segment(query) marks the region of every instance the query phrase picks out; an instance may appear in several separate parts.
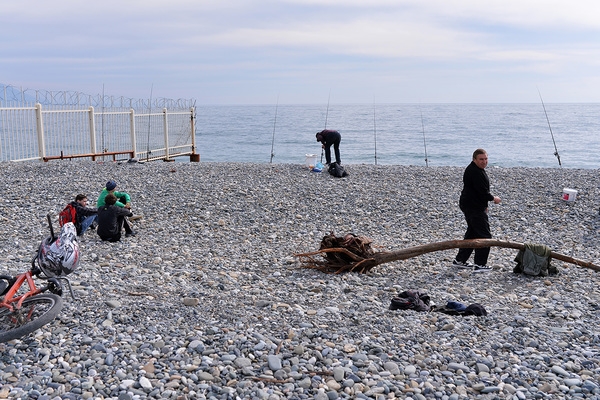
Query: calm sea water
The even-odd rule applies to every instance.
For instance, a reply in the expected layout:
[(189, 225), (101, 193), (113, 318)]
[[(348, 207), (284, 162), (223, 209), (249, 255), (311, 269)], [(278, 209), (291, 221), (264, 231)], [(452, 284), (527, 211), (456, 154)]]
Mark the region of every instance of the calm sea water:
[(342, 164), (414, 165), (445, 166), (463, 166), (469, 163), (473, 150), (480, 147), (488, 150), (490, 165), (506, 167), (518, 166), (551, 168), (559, 167), (555, 145), (563, 168), (600, 169), (600, 104), (545, 104), (548, 120), (541, 104), (420, 104), (304, 105), (203, 106), (197, 108), (197, 142), (202, 162), (245, 162), (270, 163), (273, 148), (273, 163), (304, 163), (306, 154), (316, 154), (320, 160), (321, 148), (315, 137), (315, 133), (325, 128), (338, 130), (342, 135), (341, 149)]

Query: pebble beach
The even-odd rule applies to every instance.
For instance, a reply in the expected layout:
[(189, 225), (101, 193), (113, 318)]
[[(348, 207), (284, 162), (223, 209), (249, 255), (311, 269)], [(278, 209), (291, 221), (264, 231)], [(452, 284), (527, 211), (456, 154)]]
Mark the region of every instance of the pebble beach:
[[(553, 259), (560, 274), (538, 278), (513, 272), (516, 249), (493, 247), (488, 261), (494, 271), (478, 274), (451, 266), (456, 250), (444, 250), (376, 266), (368, 273), (327, 274), (302, 267), (296, 254), (317, 251), (324, 235), (353, 233), (370, 238), (376, 251), (390, 251), (463, 237), (466, 226), (458, 205), (464, 167), (345, 165), (350, 176), (340, 179), (294, 164), (53, 161), (46, 163), (0, 163), (4, 183), (0, 200), (0, 274), (15, 274), (28, 268), (41, 240), (49, 234), (45, 216), (57, 213), (80, 192), (87, 195), (92, 206), (107, 180), (115, 179), (118, 190), (131, 194), (136, 235), (114, 243), (101, 242), (95, 231), (87, 231), (80, 241), (81, 266), (69, 276), (75, 297), (64, 291), (64, 306), (58, 318), (27, 337), (0, 344), (0, 399), (320, 399), (600, 399), (600, 272)], [(493, 238), (515, 242), (544, 244), (559, 253), (600, 265), (600, 171), (596, 169), (487, 168), (493, 194), (502, 198), (502, 203), (488, 208)], [(452, 301), (485, 306), (487, 316), (454, 316), (441, 313), (389, 309), (391, 299), (407, 289), (427, 293), (437, 306)], [(564, 188), (578, 190), (575, 202), (562, 200)]]

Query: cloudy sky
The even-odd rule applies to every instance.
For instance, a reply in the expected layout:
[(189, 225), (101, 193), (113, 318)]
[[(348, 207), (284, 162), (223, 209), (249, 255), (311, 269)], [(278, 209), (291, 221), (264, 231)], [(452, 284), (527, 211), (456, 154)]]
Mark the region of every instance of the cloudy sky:
[(301, 104), (344, 103), (449, 103), (539, 102), (541, 93), (545, 102), (600, 102), (600, 2), (596, 0), (185, 0), (107, 0), (91, 2), (77, 0), (43, 0), (19, 1), (1, 0), (0, 5), (0, 83), (31, 89), (70, 91), (140, 98), (156, 97), (196, 99), (199, 104)]

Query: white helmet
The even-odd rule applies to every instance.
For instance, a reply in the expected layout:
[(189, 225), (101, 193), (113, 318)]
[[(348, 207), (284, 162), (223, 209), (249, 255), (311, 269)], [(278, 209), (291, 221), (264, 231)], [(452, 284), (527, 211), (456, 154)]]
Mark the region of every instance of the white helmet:
[(79, 263), (79, 250), (75, 226), (71, 221), (62, 226), (59, 237), (54, 240), (50, 237), (44, 239), (40, 245), (37, 256), (37, 261), (40, 268), (45, 275), (49, 277), (58, 277), (72, 273), (77, 267)]

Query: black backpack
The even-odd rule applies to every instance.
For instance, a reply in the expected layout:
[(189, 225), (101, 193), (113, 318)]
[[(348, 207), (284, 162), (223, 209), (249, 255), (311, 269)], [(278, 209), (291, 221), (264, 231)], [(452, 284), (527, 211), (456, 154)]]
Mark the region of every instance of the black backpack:
[(348, 174), (342, 166), (336, 162), (329, 164), (329, 168), (328, 170), (329, 174), (335, 177), (341, 178), (342, 177), (348, 176)]

